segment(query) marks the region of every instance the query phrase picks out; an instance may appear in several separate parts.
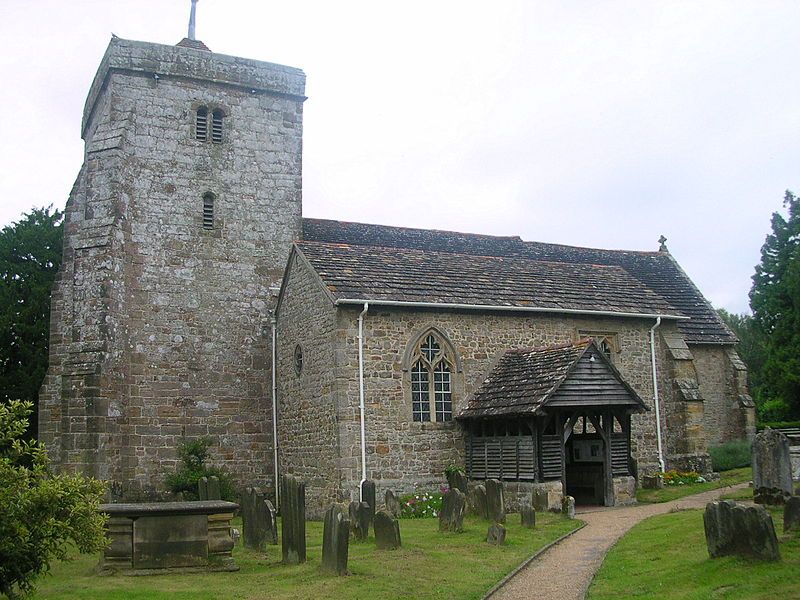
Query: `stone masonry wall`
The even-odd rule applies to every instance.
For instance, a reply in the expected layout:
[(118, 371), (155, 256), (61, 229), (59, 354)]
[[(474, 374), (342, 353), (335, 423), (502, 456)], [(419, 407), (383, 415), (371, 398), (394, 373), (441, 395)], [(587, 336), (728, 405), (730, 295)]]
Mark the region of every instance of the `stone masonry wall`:
[[(335, 308), (316, 277), (310, 273), (304, 261), (291, 260), (277, 319), (278, 431), (280, 474), (291, 473), (307, 483), (306, 500), (309, 516), (318, 517), (333, 502), (341, 502), (339, 467), (339, 437), (333, 391), (335, 384), (334, 356), (332, 343), (335, 324)], [(302, 367), (298, 373), (296, 366), (295, 351), (298, 345), (302, 352)]]
[[(57, 450), (57, 463), (62, 469), (89, 472), (111, 480), (114, 496), (133, 498), (159, 490), (163, 476), (176, 466), (176, 448), (182, 439), (211, 436), (214, 462), (225, 465), (240, 483), (271, 484), (270, 329), (271, 288), (279, 283), (292, 240), (299, 236), (301, 213), (301, 151), (304, 74), (296, 69), (213, 54), (197, 50), (114, 39), (110, 45), (89, 96), (84, 117), (85, 162), (67, 208), (64, 263), (54, 295), (53, 319), (62, 323), (54, 329), (50, 371), (44, 385), (41, 419), (44, 441)], [(225, 111), (223, 143), (197, 141), (194, 135), (194, 112), (201, 104)], [(214, 228), (204, 230), (202, 215), (204, 193), (216, 195)]]

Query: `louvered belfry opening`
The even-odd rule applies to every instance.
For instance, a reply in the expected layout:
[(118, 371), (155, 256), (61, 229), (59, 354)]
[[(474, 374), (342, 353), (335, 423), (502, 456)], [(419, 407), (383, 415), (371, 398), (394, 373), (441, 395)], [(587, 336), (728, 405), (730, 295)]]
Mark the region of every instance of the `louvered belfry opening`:
[(195, 131), (195, 138), (200, 141), (206, 141), (208, 138), (208, 109), (205, 107), (201, 107), (196, 110)]
[(626, 382), (593, 340), (587, 339), (575, 343), (552, 348), (509, 350), (504, 354), (458, 416), (466, 432), (466, 471), (471, 479), (495, 478), (507, 481), (534, 482), (560, 481), (565, 494), (573, 495), (579, 504), (614, 504), (614, 477), (631, 475), (631, 413), (647, 410), (644, 403)]
[(203, 197), (202, 221), (204, 229), (210, 230), (214, 229), (215, 209), (215, 195), (208, 191)]
[(213, 143), (221, 143), (223, 140), (223, 123), (224, 115), (223, 111), (219, 109), (215, 109), (212, 113), (212, 123), (211, 138)]

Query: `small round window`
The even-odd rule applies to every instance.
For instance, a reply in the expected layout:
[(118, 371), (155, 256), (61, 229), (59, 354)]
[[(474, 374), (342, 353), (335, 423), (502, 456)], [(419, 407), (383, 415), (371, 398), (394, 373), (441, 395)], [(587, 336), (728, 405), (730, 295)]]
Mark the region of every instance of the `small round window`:
[(303, 366), (303, 352), (301, 347), (298, 343), (294, 350), (294, 365), (295, 371), (298, 376), (301, 374)]

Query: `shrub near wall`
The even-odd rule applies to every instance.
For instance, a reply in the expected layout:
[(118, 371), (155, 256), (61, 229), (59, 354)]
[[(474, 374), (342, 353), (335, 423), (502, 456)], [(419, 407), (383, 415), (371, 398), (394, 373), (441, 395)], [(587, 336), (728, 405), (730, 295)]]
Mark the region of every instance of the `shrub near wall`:
[(715, 471), (725, 471), (737, 468), (750, 466), (751, 462), (751, 451), (750, 442), (746, 440), (736, 440), (717, 446), (709, 447), (708, 451), (712, 462), (712, 469)]

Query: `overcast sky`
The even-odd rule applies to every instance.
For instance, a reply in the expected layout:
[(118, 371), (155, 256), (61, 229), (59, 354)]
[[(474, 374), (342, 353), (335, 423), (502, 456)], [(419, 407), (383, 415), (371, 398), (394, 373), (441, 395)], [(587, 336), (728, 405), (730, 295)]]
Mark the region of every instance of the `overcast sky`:
[[(199, 0), (196, 36), (217, 52), (302, 67), (307, 76), (304, 133), (304, 216), (503, 235), (519, 235), (525, 239), (595, 247), (656, 250), (658, 235), (712, 303), (738, 313), (747, 310), (750, 281), (773, 211), (779, 210), (785, 189), (800, 192), (800, 2), (654, 2), (412, 1), (400, 2)], [(0, 0), (0, 65), (3, 77), (0, 87), (0, 225), (8, 224), (33, 206), (52, 204), (61, 209), (82, 161), (81, 114), (87, 91), (112, 32), (123, 38), (173, 44), (186, 35), (190, 0)]]

